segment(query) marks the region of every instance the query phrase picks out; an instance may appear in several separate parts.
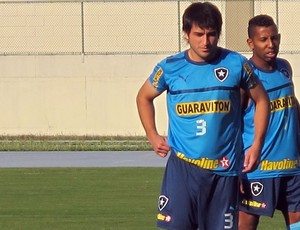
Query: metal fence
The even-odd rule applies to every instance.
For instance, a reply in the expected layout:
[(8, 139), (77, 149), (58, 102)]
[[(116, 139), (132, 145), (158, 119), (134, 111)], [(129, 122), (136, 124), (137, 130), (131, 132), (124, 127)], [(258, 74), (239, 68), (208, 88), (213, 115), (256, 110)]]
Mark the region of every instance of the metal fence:
[[(159, 1), (153, 0), (143, 1), (123, 0), (75, 1), (12, 1), (0, 2), (0, 55), (32, 55), (71, 54), (75, 55), (96, 54), (102, 55), (109, 54), (133, 54), (174, 53), (185, 49), (188, 44), (182, 39), (181, 24), (181, 18), (184, 10), (192, 1), (164, 0)], [(263, 13), (273, 16), (277, 23), (282, 36), (281, 52), (292, 53), (300, 53), (300, 0), (217, 0), (212, 2), (218, 6), (222, 13), (224, 22), (220, 45), (239, 51), (248, 51), (246, 44), (246, 29), (248, 19), (254, 15)]]

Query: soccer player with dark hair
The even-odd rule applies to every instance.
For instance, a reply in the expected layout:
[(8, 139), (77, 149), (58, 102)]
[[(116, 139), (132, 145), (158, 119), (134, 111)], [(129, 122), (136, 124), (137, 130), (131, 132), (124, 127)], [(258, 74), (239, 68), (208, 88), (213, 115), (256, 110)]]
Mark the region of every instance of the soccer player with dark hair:
[[(241, 196), (239, 230), (252, 230), (257, 229), (260, 216), (273, 216), (275, 209), (280, 210), (284, 217), (288, 229), (292, 230), (300, 230), (300, 196), (299, 139), (300, 132), (299, 125), (299, 106), (295, 96), (294, 87), (292, 79), (292, 69), (288, 61), (277, 57), (279, 51), (280, 37), (277, 26), (269, 15), (258, 15), (249, 20), (248, 27), (248, 37), (247, 42), (252, 51), (252, 56), (250, 60), (254, 72), (258, 77), (267, 91), (270, 101), (270, 119), (264, 145), (262, 150), (261, 161), (257, 169), (250, 173), (244, 175)], [(253, 116), (255, 112), (255, 103), (242, 92), (245, 109), (243, 118), (244, 124), (243, 139), (245, 152), (251, 147), (253, 139), (253, 125), (254, 123)]]
[[(249, 172), (255, 169), (259, 162), (269, 115), (269, 100), (263, 87), (253, 72), (246, 58), (235, 52), (219, 47), (218, 43), (221, 32), (222, 22), (222, 15), (216, 6), (208, 2), (197, 2), (191, 4), (185, 11), (183, 15), (183, 33), (191, 48), (187, 50), (166, 58), (157, 64), (153, 72), (140, 89), (137, 96), (137, 104), (139, 115), (148, 139), (154, 150), (160, 156), (165, 158), (170, 151), (158, 203), (157, 225), (161, 228), (179, 230), (203, 230), (238, 229), (238, 201), (237, 197), (239, 192), (238, 177), (240, 166), (244, 166), (243, 172)], [(245, 159), (241, 162), (242, 151), (241, 132), (241, 122), (242, 112), (241, 105), (240, 88), (244, 89), (252, 100), (256, 103), (255, 122), (255, 132), (252, 145), (247, 152)], [(168, 137), (161, 136), (156, 129), (154, 99), (164, 92), (167, 94), (167, 105), (169, 121)]]

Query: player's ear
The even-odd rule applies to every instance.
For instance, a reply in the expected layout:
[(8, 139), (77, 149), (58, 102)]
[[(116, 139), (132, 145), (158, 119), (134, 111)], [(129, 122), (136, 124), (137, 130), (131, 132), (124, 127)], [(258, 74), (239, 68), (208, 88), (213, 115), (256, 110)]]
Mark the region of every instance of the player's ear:
[(183, 32), (183, 37), (187, 42), (189, 39), (189, 37), (187, 33), (185, 32)]
[(254, 49), (253, 40), (250, 38), (248, 38), (247, 41), (247, 43), (250, 49), (253, 50)]

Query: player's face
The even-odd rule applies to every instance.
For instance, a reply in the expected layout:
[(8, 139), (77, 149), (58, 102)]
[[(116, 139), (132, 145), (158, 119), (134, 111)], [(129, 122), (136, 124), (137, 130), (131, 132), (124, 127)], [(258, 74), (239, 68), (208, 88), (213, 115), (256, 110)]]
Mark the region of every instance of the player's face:
[(194, 24), (191, 29), (190, 33), (185, 35), (190, 45), (190, 48), (188, 52), (189, 56), (193, 61), (200, 62), (208, 61), (214, 58), (217, 52), (218, 47), (217, 46), (219, 36), (216, 30), (204, 28), (200, 28), (200, 27)]
[(280, 35), (277, 30), (276, 26), (271, 26), (269, 27), (255, 27), (253, 32), (254, 32), (252, 37), (247, 40), (249, 47), (252, 49), (253, 53), (253, 57), (258, 65), (264, 66), (265, 65), (272, 65), (274, 62), (276, 58), (279, 51), (280, 39)]

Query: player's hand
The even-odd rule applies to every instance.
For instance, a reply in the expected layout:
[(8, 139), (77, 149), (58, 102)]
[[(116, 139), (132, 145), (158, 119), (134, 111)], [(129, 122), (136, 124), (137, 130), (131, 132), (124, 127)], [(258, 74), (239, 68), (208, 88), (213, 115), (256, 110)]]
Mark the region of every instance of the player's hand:
[(153, 136), (148, 136), (148, 139), (152, 147), (156, 154), (163, 158), (167, 156), (168, 152), (170, 151), (170, 147), (167, 142), (167, 138), (159, 135), (151, 135)]
[(253, 146), (251, 146), (248, 150), (246, 154), (245, 153), (245, 157), (243, 165), (244, 169), (241, 171), (244, 173), (248, 173), (254, 171), (256, 169), (260, 162), (260, 157), (261, 155), (260, 150), (257, 149)]

